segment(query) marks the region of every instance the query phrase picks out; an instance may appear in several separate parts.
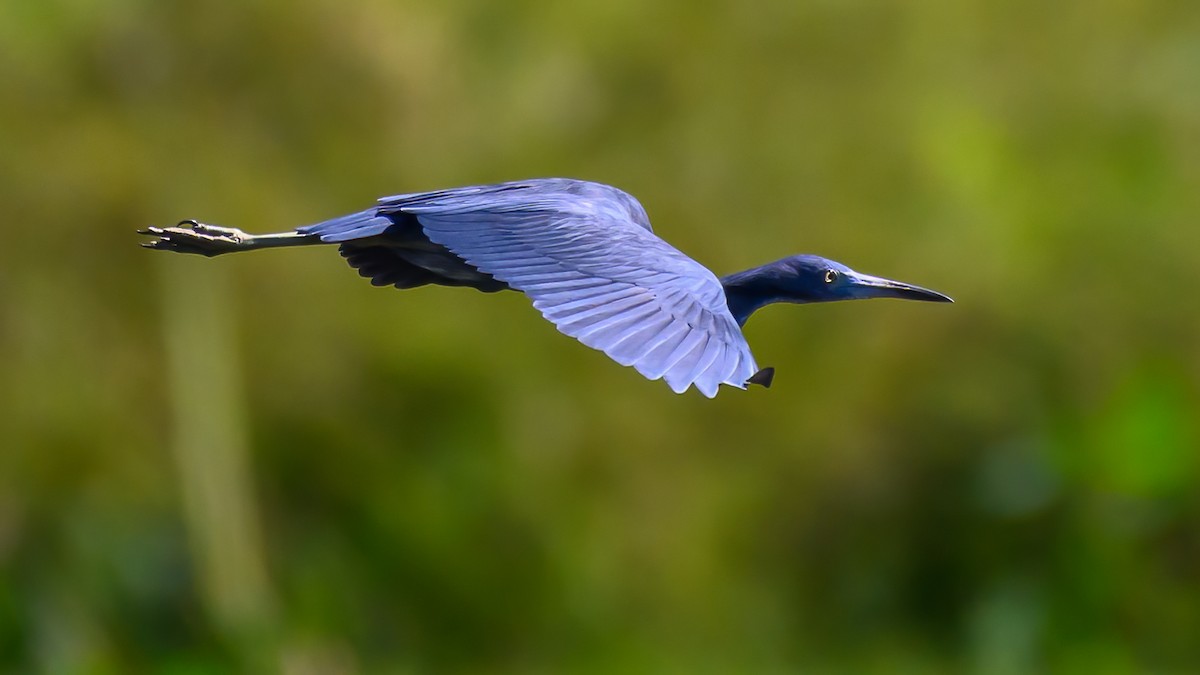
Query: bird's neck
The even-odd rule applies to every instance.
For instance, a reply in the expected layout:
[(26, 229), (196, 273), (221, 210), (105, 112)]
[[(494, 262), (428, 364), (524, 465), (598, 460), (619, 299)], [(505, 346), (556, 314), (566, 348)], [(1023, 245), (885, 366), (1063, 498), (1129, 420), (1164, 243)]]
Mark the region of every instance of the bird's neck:
[(770, 266), (765, 265), (727, 276), (721, 279), (728, 307), (739, 326), (743, 326), (752, 313), (765, 305), (777, 302), (792, 301), (782, 295), (777, 271)]

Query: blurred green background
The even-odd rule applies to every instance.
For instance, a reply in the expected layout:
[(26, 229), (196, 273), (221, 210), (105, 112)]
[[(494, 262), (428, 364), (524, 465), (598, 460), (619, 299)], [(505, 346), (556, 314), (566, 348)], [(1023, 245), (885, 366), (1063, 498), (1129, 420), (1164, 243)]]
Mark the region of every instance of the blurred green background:
[[(198, 2), (11, 0), (0, 5), (0, 640), (0, 672), (87, 673), (1103, 673), (1200, 673), (1200, 10), (1195, 1), (864, 1), (411, 1)], [(760, 364), (778, 367), (774, 389), (679, 396), (557, 333), (521, 296), (442, 288), (373, 290), (328, 247), (206, 259), (143, 251), (133, 229), (192, 217), (263, 233), (363, 209), (379, 195), (553, 174), (607, 181), (640, 197), (661, 235), (721, 275), (800, 251), (824, 254), (862, 271), (926, 285), (956, 297), (956, 306), (881, 301), (765, 309), (746, 328)]]

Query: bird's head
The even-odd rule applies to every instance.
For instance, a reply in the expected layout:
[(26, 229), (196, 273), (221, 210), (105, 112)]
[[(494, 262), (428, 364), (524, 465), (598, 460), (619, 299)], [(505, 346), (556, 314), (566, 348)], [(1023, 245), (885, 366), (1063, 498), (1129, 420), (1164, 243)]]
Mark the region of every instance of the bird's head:
[(797, 255), (773, 263), (780, 299), (785, 302), (809, 303), (885, 297), (937, 302), (952, 302), (951, 298), (940, 293), (907, 283), (859, 273), (840, 263), (813, 255)]
[(936, 302), (954, 302), (948, 296), (915, 285), (859, 273), (837, 262), (813, 255), (797, 255), (721, 278), (730, 311), (739, 325), (743, 324), (754, 311), (766, 305), (774, 303), (811, 303), (887, 297)]

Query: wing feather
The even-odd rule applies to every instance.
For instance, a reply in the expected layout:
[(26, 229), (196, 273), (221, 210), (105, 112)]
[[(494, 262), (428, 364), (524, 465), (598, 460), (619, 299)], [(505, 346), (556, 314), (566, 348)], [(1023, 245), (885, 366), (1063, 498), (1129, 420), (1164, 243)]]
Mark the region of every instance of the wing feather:
[(681, 343), (667, 360), (668, 366), (664, 378), (669, 386), (677, 393), (682, 393), (693, 381), (692, 371), (695, 362), (703, 352), (710, 338), (709, 334), (702, 331), (694, 330), (689, 332)]
[(587, 292), (581, 293), (576, 298), (557, 303), (550, 303), (543, 311), (544, 316), (553, 321), (565, 320), (569, 318), (574, 318), (577, 314), (606, 306), (613, 303), (623, 302), (631, 298), (643, 300), (646, 292), (633, 287), (621, 287), (613, 289), (611, 284), (595, 289), (587, 289)]
[(712, 368), (724, 351), (721, 347), (719, 340), (710, 339), (706, 348), (698, 359), (691, 376), (694, 384), (705, 396), (714, 397), (720, 381), (713, 381)]
[(636, 365), (639, 359), (644, 358), (648, 345), (652, 345), (667, 337), (667, 331), (673, 319), (660, 313), (651, 320), (646, 321), (613, 337), (609, 344), (603, 348), (606, 353), (623, 365)]
[(570, 313), (570, 315), (558, 319), (558, 327), (565, 331), (578, 330), (580, 339), (592, 330), (595, 326), (608, 319), (634, 315), (640, 316), (648, 312), (653, 315), (659, 312), (659, 307), (654, 305), (653, 300), (640, 293), (627, 295), (623, 298), (612, 300), (607, 303)]
[(577, 339), (592, 347), (606, 351), (606, 346), (619, 337), (628, 329), (634, 329), (644, 321), (651, 320), (658, 314), (658, 309), (646, 303), (628, 310), (622, 310), (617, 313), (612, 313), (591, 323), (584, 328), (578, 329)]

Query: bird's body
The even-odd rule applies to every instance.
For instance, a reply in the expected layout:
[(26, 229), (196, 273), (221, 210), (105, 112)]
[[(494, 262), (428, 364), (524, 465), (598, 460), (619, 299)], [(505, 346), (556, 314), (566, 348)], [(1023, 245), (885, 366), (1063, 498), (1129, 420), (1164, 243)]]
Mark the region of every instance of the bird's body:
[[(916, 287), (858, 274), (841, 265), (813, 256), (795, 256), (722, 279), (654, 234), (643, 207), (632, 196), (608, 185), (556, 177), (393, 196), (378, 200), (376, 207), (281, 234), (259, 236), (184, 220), (180, 227), (143, 230), (160, 238), (146, 244), (152, 248), (210, 255), (249, 249), (312, 244), (337, 244), (346, 260), (374, 285), (410, 288), (428, 284), (471, 287), (488, 293), (508, 289), (524, 292), (540, 312), (563, 332), (654, 379), (663, 378), (676, 393), (693, 386), (712, 398), (721, 383), (745, 389), (748, 383), (770, 384), (771, 369), (759, 370), (740, 327), (755, 309), (772, 302), (807, 302), (887, 295), (949, 302), (945, 296)], [(837, 282), (863, 293), (832, 293)]]

